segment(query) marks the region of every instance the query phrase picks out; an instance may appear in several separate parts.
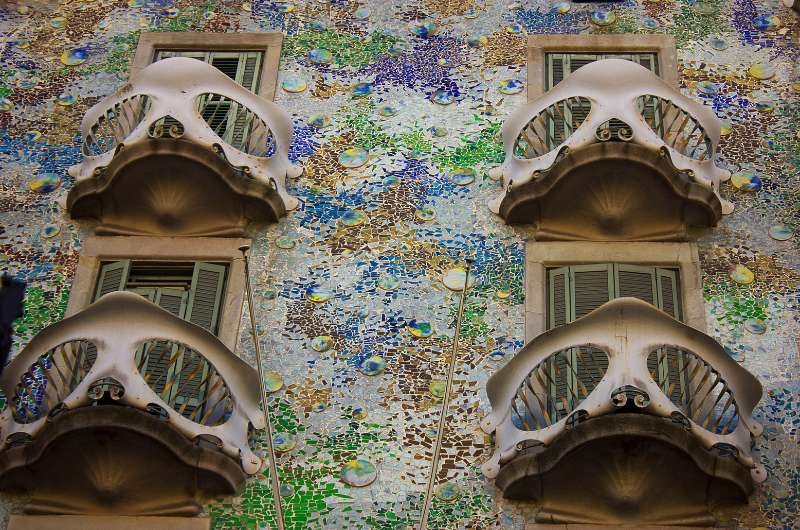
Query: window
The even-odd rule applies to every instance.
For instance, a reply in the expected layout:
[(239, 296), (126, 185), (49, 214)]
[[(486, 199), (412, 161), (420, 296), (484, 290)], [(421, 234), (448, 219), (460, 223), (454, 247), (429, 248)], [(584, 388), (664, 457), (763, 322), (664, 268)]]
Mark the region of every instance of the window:
[(613, 263), (607, 264), (575, 265), (548, 269), (548, 329), (569, 323), (587, 314), (612, 299), (620, 297), (636, 297), (654, 305), (677, 319), (681, 321), (679, 282), (679, 271), (675, 269)]
[[(139, 294), (173, 314), (216, 334), (220, 308), (227, 270), (224, 264), (197, 262), (166, 262), (121, 260), (102, 264), (94, 296), (95, 300), (111, 292), (125, 290)], [(154, 337), (139, 348), (135, 360), (137, 368), (154, 391), (172, 407), (189, 414), (196, 413), (202, 415), (202, 411), (194, 410), (201, 404), (213, 377), (213, 368), (203, 357), (189, 353), (180, 345), (170, 341), (168, 337)], [(90, 359), (97, 354), (93, 347), (86, 352)]]
[[(558, 72), (550, 73), (551, 63), (555, 69), (562, 68), (561, 80), (581, 66), (599, 58), (618, 57), (636, 61), (655, 72), (672, 87), (677, 89), (679, 85), (676, 44), (673, 37), (665, 35), (639, 35), (635, 34), (615, 35), (591, 35), (587, 34), (565, 35), (532, 35), (528, 37), (528, 101), (533, 101), (559, 82)], [(565, 59), (570, 62), (565, 68), (564, 63)], [(561, 56), (561, 66), (557, 64)]]
[[(567, 324), (589, 313), (612, 299), (620, 297), (635, 297), (650, 303), (676, 319), (682, 320), (679, 270), (674, 268), (612, 263), (575, 265), (547, 269), (548, 301), (548, 329)], [(675, 348), (661, 348), (648, 358), (648, 369), (663, 391), (672, 397), (679, 404), (686, 395), (683, 370), (684, 354)], [(588, 355), (574, 347), (568, 360), (569, 366), (576, 367), (577, 379), (570, 382), (574, 389), (557, 389), (557, 403), (563, 403), (578, 393), (577, 386), (590, 381), (581, 381), (582, 374), (589, 375), (606, 372), (608, 359), (602, 355)]]
[[(236, 102), (219, 94), (207, 94), (198, 99), (196, 103), (197, 110), (215, 133), (227, 143), (240, 150), (247, 151), (247, 144), (253, 123), (254, 114)], [(187, 57), (197, 59), (212, 65), (233, 80), (252, 92), (257, 93), (260, 80), (260, 66), (264, 53), (243, 51), (219, 51), (157, 50), (155, 61), (173, 57)], [(165, 128), (173, 125), (171, 118), (167, 117), (161, 122)], [(266, 150), (271, 155), (271, 149)]]
[[(167, 32), (152, 33), (148, 32), (141, 34), (131, 73), (135, 73), (155, 61), (170, 57), (191, 57), (209, 63), (249, 90), (269, 100), (274, 98), (282, 39), (283, 35), (277, 32), (211, 34), (186, 32), (175, 33)], [(236, 102), (217, 94), (209, 94), (197, 100), (197, 109), (215, 133), (227, 143), (240, 150), (247, 152), (247, 146), (254, 120), (253, 113)], [(254, 142), (261, 143), (260, 134), (252, 134)], [(168, 127), (172, 125), (167, 118), (161, 125)], [(268, 145), (267, 152), (271, 153), (274, 146)], [(267, 139), (268, 144), (273, 141), (270, 134)]]
[[(659, 76), (658, 54), (654, 53), (590, 53), (574, 52), (566, 53), (545, 53), (546, 71), (545, 89), (550, 90), (580, 68), (595, 61), (613, 58), (628, 60), (637, 63)], [(549, 138), (553, 138), (553, 144), (546, 146), (548, 150), (553, 149), (567, 139), (578, 126), (584, 122), (591, 109), (589, 100), (582, 98), (572, 98), (563, 102), (563, 108), (557, 108), (549, 123), (550, 131)], [(661, 122), (655, 100), (642, 100), (640, 102), (645, 119), (655, 130), (659, 130)], [(608, 138), (613, 139), (619, 138), (618, 132), (627, 126), (621, 121), (613, 118), (601, 128), (607, 130)]]
[(156, 51), (155, 61), (173, 57), (187, 57), (197, 59), (212, 65), (226, 75), (252, 92), (257, 93), (260, 79), (260, 66), (263, 56), (262, 52), (234, 51), (217, 51), (167, 50), (160, 49)]
[(110, 292), (124, 290), (140, 294), (174, 315), (200, 326), (212, 333), (216, 334), (220, 307), (225, 282), (226, 268), (225, 264), (198, 262), (170, 262), (121, 260), (102, 264), (95, 292), (95, 300)]

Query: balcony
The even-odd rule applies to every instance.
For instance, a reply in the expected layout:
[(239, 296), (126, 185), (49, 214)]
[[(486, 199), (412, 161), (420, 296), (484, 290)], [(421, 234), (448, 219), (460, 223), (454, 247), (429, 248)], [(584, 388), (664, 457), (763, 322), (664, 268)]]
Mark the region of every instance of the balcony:
[(754, 484), (766, 479), (766, 470), (754, 459), (751, 449), (763, 429), (750, 415), (763, 394), (758, 380), (728, 356), (712, 338), (678, 321), (645, 302), (632, 298), (616, 298), (575, 322), (537, 336), (486, 383), (491, 410), (481, 423), (482, 430), (494, 436), (494, 452), (482, 467), (484, 474), (493, 480), (508, 499), (534, 499), (542, 506), (535, 519), (541, 523), (577, 524), (706, 526), (715, 524), (713, 510), (746, 502)]
[(720, 123), (709, 109), (677, 92), (646, 68), (626, 60), (606, 59), (583, 66), (536, 101), (517, 110), (501, 128), (506, 160), (489, 174), (503, 181), (503, 192), (488, 205), (509, 224), (533, 224), (537, 240), (642, 240), (659, 241), (688, 239), (690, 227), (714, 227), (723, 214), (731, 213), (734, 206), (719, 196), (720, 182), (730, 178), (729, 172), (716, 166), (715, 161), (720, 133)]
[(783, 4), (787, 7), (792, 9), (797, 12), (800, 13), (800, 2), (797, 1), (799, 0), (783, 0)]
[(244, 236), (249, 223), (274, 222), (299, 202), (285, 190), (286, 177), (297, 177), (303, 169), (290, 163), (288, 155), (293, 129), (289, 117), (280, 107), (253, 94), (210, 65), (190, 58), (169, 58), (151, 64), (114, 94), (104, 99), (88, 111), (81, 124), (83, 161), (68, 170), (76, 181), (67, 198), (67, 207), (72, 217), (97, 220), (96, 233), (102, 235)]
[[(192, 516), (201, 512), (202, 503), (213, 497), (236, 494), (247, 477), (259, 471), (261, 460), (248, 446), (249, 431), (264, 428), (264, 418), (259, 408), (258, 374), (208, 332), (172, 315), (137, 294), (114, 291), (81, 312), (41, 331), (8, 366), (0, 382), (9, 403), (0, 417), (3, 444), (0, 449), (0, 489), (30, 496), (24, 512), (35, 515), (132, 516)], [(22, 528), (37, 528), (36, 521)]]

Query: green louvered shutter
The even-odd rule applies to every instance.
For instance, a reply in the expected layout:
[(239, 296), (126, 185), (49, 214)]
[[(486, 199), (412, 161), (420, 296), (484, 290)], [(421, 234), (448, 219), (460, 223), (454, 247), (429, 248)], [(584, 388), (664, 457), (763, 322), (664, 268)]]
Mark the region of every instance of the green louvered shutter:
[(652, 305), (657, 305), (656, 284), (655, 270), (651, 267), (621, 264), (614, 264), (615, 276), (615, 297), (633, 297), (638, 298)]
[[(545, 90), (549, 91), (564, 79), (569, 73), (569, 56), (566, 54), (547, 54), (547, 76)], [(570, 119), (572, 115), (570, 105), (565, 103), (560, 107), (561, 113), (556, 112), (552, 119), (547, 120), (550, 131), (547, 148), (552, 149), (563, 142), (566, 138), (568, 133), (565, 123), (565, 118)], [(553, 145), (550, 145), (550, 138), (554, 139)]]
[(220, 302), (222, 297), (226, 270), (224, 265), (201, 262), (197, 262), (194, 267), (194, 271), (190, 289), (186, 319), (212, 333), (216, 334)]
[[(260, 64), (260, 54), (254, 53), (240, 55), (237, 67), (236, 81), (253, 93), (257, 93), (258, 75)], [(245, 150), (246, 142), (249, 135), (254, 115), (244, 107), (234, 104), (236, 109), (231, 138), (231, 145), (241, 150)]]
[[(615, 297), (634, 297), (644, 301), (654, 306), (658, 306), (658, 302), (655, 269), (651, 267), (621, 264), (615, 264)], [(648, 371), (653, 374), (659, 374), (660, 369), (659, 364), (659, 360), (653, 356), (649, 356), (647, 360)], [(661, 381), (660, 377), (656, 375), (656, 380)]]
[[(153, 341), (138, 350), (136, 356), (136, 361), (140, 372), (146, 379), (156, 393), (160, 395), (163, 393), (166, 383), (174, 377), (174, 371), (171, 367), (170, 361), (176, 350), (177, 346), (164, 341)], [(152, 302), (179, 318), (184, 318), (188, 294), (184, 289), (165, 287), (141, 287), (130, 290), (147, 298)], [(165, 401), (171, 404), (171, 396), (165, 396)]]
[(95, 301), (106, 294), (116, 291), (120, 291), (124, 289), (130, 270), (130, 260), (122, 260), (102, 265), (100, 271), (94, 299)]
[[(225, 279), (226, 267), (221, 265), (199, 262), (195, 264), (187, 307), (186, 319), (212, 333), (216, 334), (218, 320)], [(176, 364), (180, 376), (174, 387), (180, 392), (175, 397), (175, 403), (179, 406), (185, 406), (189, 413), (194, 413), (196, 408), (202, 401), (208, 385), (209, 366), (207, 362), (197, 355), (193, 356), (189, 359), (182, 355)]]
[[(571, 322), (589, 313), (613, 298), (622, 297), (635, 297), (654, 305), (680, 321), (682, 317), (678, 274), (677, 270), (624, 264), (595, 264), (564, 267), (548, 270), (548, 329)], [(685, 383), (683, 375), (684, 354), (678, 348), (666, 347), (658, 350), (657, 355), (647, 357), (648, 369), (665, 392), (677, 403), (685, 392)], [(592, 373), (596, 374), (607, 369), (607, 359), (593, 357), (587, 347), (579, 351), (575, 347), (570, 357), (572, 366), (576, 367), (577, 377), (568, 380), (568, 386), (562, 384), (557, 376), (564, 370), (570, 369), (565, 360), (555, 364), (551, 369), (555, 383), (550, 389), (556, 402), (570, 398), (570, 390), (577, 390), (578, 381), (588, 381)]]
[(614, 297), (614, 286), (613, 269), (612, 264), (572, 265), (570, 282), (572, 302), (571, 322), (586, 315), (610, 300)]
[[(548, 281), (549, 285), (548, 294), (549, 298), (548, 327), (550, 329), (564, 325), (570, 321), (571, 309), (571, 299), (569, 289), (569, 266), (548, 271), (549, 275)], [(548, 411), (557, 420), (563, 418), (568, 412), (570, 408), (568, 404), (570, 395), (568, 389), (572, 379), (567, 361), (573, 356), (571, 351), (552, 360), (548, 361), (549, 385), (555, 408)]]
[[(571, 322), (588, 314), (610, 300), (614, 297), (614, 287), (613, 266), (609, 264), (594, 264), (592, 265), (579, 265), (570, 267), (570, 287), (572, 299), (571, 309), (572, 307)], [(578, 380), (582, 381), (585, 386), (589, 386), (594, 374), (607, 372), (608, 362), (607, 357), (599, 355), (595, 356), (580, 352), (578, 347), (572, 350), (572, 360), (575, 371), (571, 383), (571, 389), (575, 394), (579, 394), (579, 387)]]
[[(257, 93), (260, 80), (260, 72), (262, 53), (258, 52), (235, 51), (227, 52), (197, 51), (175, 51), (161, 50), (156, 55), (156, 60), (172, 57), (188, 57), (197, 59), (212, 65), (227, 76), (252, 92)], [(238, 149), (244, 149), (252, 119), (252, 114), (248, 112), (244, 108), (227, 98), (218, 96), (198, 101), (198, 109), (204, 119), (218, 136)], [(168, 119), (164, 123), (165, 128), (171, 127), (172, 123)]]
[(571, 298), (569, 288), (569, 267), (562, 267), (557, 269), (552, 269), (548, 271), (548, 281), (549, 285), (548, 292), (549, 299), (548, 310), (548, 329), (552, 329), (564, 325), (570, 321), (572, 312), (571, 305)]
[[(111, 292), (124, 290), (129, 274), (131, 264), (130, 260), (121, 260), (115, 262), (107, 263), (102, 265), (99, 272), (97, 284), (93, 301), (96, 301), (103, 296)], [(93, 343), (88, 343), (83, 353), (85, 360), (80, 361), (81, 365), (92, 365), (96, 359), (97, 355), (97, 346)]]
[(657, 285), (658, 302), (657, 306), (662, 310), (677, 320), (682, 320), (678, 282), (678, 276), (677, 271), (668, 269), (657, 268), (655, 270)]
[[(686, 383), (684, 371), (685, 355), (680, 349), (672, 346), (667, 346), (657, 353), (658, 361), (658, 381), (665, 393), (670, 396), (674, 403), (679, 403), (684, 400), (680, 397), (685, 395)], [(658, 307), (677, 320), (682, 320), (678, 276), (677, 271), (673, 270), (656, 268), (655, 272), (657, 283)]]

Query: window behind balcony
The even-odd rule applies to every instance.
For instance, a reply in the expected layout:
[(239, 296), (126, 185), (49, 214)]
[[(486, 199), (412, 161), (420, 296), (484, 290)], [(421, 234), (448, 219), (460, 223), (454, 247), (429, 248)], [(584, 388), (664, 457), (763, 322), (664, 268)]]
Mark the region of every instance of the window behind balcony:
[[(634, 297), (646, 301), (678, 320), (682, 319), (679, 269), (614, 263), (602, 264), (573, 265), (547, 269), (548, 312), (547, 316), (548, 330), (567, 324), (591, 312), (610, 300), (620, 297)], [(667, 351), (648, 357), (648, 369), (661, 388), (678, 404), (686, 399), (683, 369), (683, 355), (676, 351)], [(603, 356), (598, 356), (589, 361), (586, 356), (579, 356), (576, 352), (567, 360), (575, 373), (606, 372), (608, 360)], [(556, 388), (552, 390), (557, 394), (557, 402), (569, 401), (570, 393), (567, 388)], [(589, 362), (601, 363), (599, 366), (584, 366)], [(569, 381), (570, 378), (553, 378), (558, 381)]]
[[(218, 94), (205, 96), (197, 101), (197, 110), (215, 133), (226, 142), (239, 150), (246, 151), (247, 142), (253, 123), (253, 114), (237, 102)], [(243, 51), (157, 50), (154, 61), (174, 57), (187, 57), (203, 61), (215, 67), (227, 76), (253, 93), (258, 93), (263, 52)], [(165, 127), (172, 125), (167, 117), (164, 123)]]
[[(200, 262), (173, 262), (121, 260), (102, 264), (95, 293), (95, 300), (108, 293), (123, 290), (137, 293), (174, 315), (216, 334), (227, 271), (225, 264)], [(152, 337), (149, 341), (136, 352), (137, 367), (152, 389), (173, 407), (194, 412), (193, 407), (202, 403), (213, 375), (213, 368), (201, 356), (184, 354), (181, 346), (170, 341), (171, 337)], [(198, 411), (198, 416), (202, 416), (202, 411)]]
[[(658, 55), (654, 53), (588, 53), (577, 52), (573, 53), (545, 53), (546, 69), (545, 89), (549, 91), (559, 83), (580, 68), (595, 61), (614, 58), (628, 60), (636, 63), (659, 75)], [(551, 149), (563, 142), (577, 126), (584, 122), (590, 111), (590, 105), (576, 102), (565, 101), (560, 113), (556, 113), (550, 121), (551, 134), (555, 141), (554, 145), (547, 146)], [(655, 103), (648, 103), (643, 113), (647, 121), (657, 130), (660, 126)], [(625, 127), (624, 123), (615, 119), (604, 125), (604, 129), (609, 129), (609, 137), (613, 139), (618, 138), (618, 132)]]

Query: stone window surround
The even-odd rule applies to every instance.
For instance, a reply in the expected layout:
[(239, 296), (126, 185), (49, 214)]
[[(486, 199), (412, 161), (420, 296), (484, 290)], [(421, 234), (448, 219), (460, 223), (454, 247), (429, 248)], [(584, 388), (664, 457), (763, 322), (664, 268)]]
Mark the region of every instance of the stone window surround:
[(228, 265), (224, 294), (219, 312), (218, 337), (231, 351), (235, 351), (243, 306), (245, 287), (245, 273), (240, 246), (252, 244), (250, 239), (234, 238), (134, 236), (91, 236), (84, 241), (73, 281), (65, 317), (71, 316), (81, 311), (92, 303), (98, 276), (102, 262), (124, 259), (167, 261), (200, 261), (221, 262)]
[(525, 343), (546, 331), (547, 299), (547, 268), (571, 265), (613, 262), (679, 268), (681, 302), (685, 324), (706, 333), (705, 309), (703, 296), (702, 277), (697, 243), (687, 242), (540, 242), (527, 240), (525, 252)]
[(134, 75), (152, 63), (158, 49), (179, 50), (238, 51), (257, 51), (263, 53), (260, 76), (258, 95), (270, 101), (274, 101), (283, 35), (279, 32), (210, 33), (196, 32), (143, 32), (139, 39), (135, 56), (129, 74)]
[(659, 76), (675, 90), (679, 89), (678, 63), (675, 38), (667, 35), (638, 35), (630, 34), (608, 35), (564, 35), (536, 35), (527, 37), (527, 69), (528, 73), (527, 88), (527, 101), (532, 102), (545, 93), (546, 73), (545, 54), (550, 53), (600, 53), (604, 52), (613, 53), (655, 53), (658, 58)]

